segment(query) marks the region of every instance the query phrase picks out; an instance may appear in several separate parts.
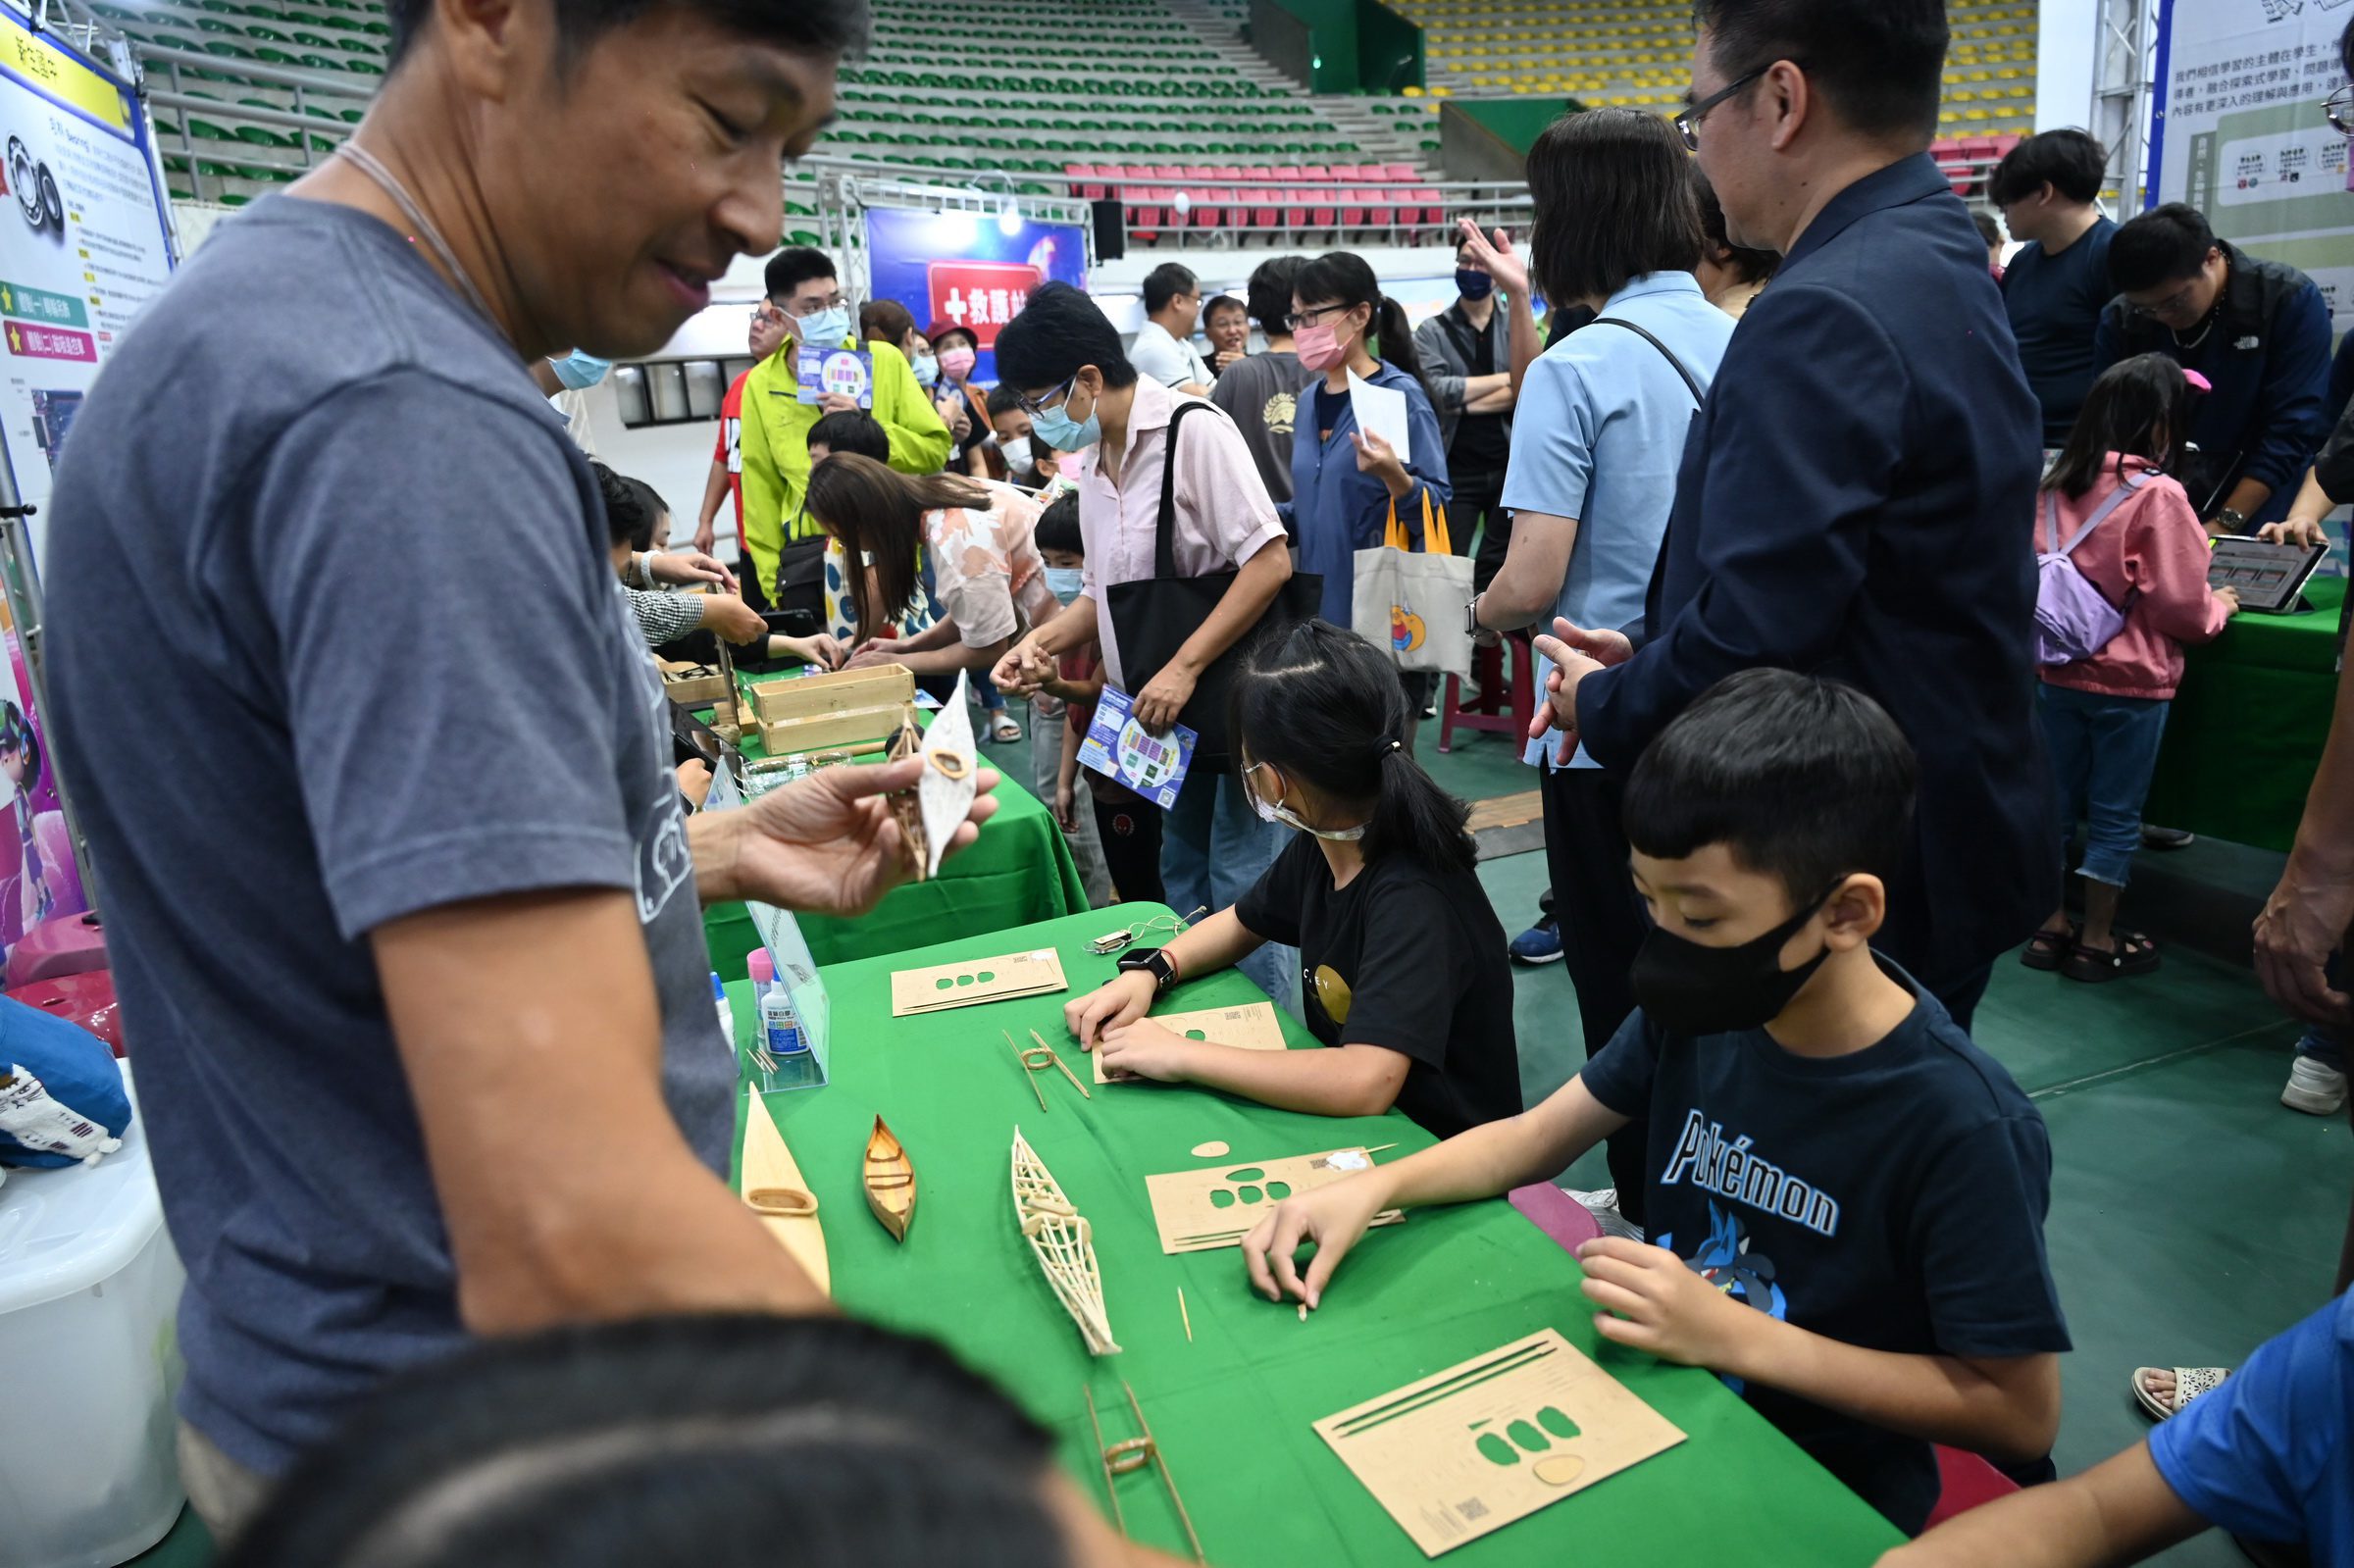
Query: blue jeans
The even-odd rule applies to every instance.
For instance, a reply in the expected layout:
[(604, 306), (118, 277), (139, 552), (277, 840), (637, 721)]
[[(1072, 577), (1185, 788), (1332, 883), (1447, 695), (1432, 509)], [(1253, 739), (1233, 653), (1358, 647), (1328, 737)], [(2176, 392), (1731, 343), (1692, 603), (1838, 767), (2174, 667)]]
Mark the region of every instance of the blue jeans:
[(2060, 838), (2064, 854), (2079, 820), (2087, 826), (2086, 847), (2079, 869), (2083, 877), (2119, 887), (2126, 885), (2130, 859), (2140, 843), (2141, 809), (2153, 776), (2170, 705), (2169, 700), (2097, 694), (2042, 683), (2038, 707), (2057, 790)]
[(2313, 1059), (2325, 1068), (2342, 1073), (2345, 1069), (2343, 1037), (2334, 1032), (2320, 1026), (2309, 1026), (2295, 1045), (2295, 1054)]
[[(1205, 906), (1212, 913), (1232, 907), (1271, 865), (1293, 836), (1293, 829), (1261, 821), (1252, 809), (1238, 774), (1230, 768), (1202, 770), (1189, 775), (1164, 818), (1161, 868), (1166, 902), (1181, 917)], [(1243, 960), (1238, 967), (1288, 1012), (1300, 1014), (1298, 949), (1269, 942)]]

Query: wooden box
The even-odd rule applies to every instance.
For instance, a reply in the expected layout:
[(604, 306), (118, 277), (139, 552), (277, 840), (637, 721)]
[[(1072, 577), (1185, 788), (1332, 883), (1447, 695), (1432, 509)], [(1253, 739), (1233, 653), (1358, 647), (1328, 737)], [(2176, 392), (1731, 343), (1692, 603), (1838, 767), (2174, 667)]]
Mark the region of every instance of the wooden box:
[(752, 706), (761, 725), (867, 708), (903, 705), (912, 700), (915, 689), (913, 675), (906, 667), (896, 664), (753, 683), (749, 688)]
[(886, 738), (896, 732), (904, 719), (906, 708), (904, 700), (844, 710), (821, 712), (775, 722), (762, 722), (759, 728), (764, 751), (771, 758), (804, 752), (837, 748)]
[(665, 691), (672, 702), (690, 709), (715, 705), (728, 695), (729, 683), (725, 673), (709, 665), (663, 661), (661, 666)]

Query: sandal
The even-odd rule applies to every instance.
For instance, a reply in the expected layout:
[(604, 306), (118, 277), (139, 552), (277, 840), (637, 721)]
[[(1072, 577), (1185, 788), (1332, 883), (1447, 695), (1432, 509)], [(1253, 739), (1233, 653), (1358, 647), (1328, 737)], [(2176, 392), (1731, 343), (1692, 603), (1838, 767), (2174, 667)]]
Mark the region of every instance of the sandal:
[(2071, 980), (2096, 984), (2148, 973), (2159, 967), (2160, 957), (2156, 942), (2144, 934), (2116, 931), (2114, 935), (2116, 946), (2107, 952), (2077, 944), (2060, 966), (2061, 973)]
[(2065, 933), (2039, 929), (2020, 954), (2021, 965), (2033, 970), (2049, 972), (2059, 970), (2063, 964), (2076, 949), (2078, 928), (2072, 924)]
[[(2136, 1367), (2131, 1374), (2131, 1388), (2138, 1404), (2154, 1420), (2163, 1421), (2177, 1413), (2194, 1399), (2216, 1388), (2229, 1376), (2229, 1368), (2174, 1368)], [(2148, 1374), (2168, 1372), (2175, 1378), (2175, 1386), (2171, 1401), (2148, 1388), (2146, 1381)]]
[(1008, 744), (1019, 741), (1024, 733), (1020, 724), (1005, 711), (999, 710), (990, 719), (990, 735), (996, 743)]

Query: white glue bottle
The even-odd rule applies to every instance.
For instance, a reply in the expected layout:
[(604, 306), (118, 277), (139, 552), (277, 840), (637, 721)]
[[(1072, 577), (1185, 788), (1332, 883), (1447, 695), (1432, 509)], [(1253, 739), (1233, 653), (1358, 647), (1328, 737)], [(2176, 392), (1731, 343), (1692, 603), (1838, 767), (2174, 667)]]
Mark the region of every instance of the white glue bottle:
[(806, 1044), (786, 986), (775, 976), (773, 957), (764, 946), (748, 954), (747, 967), (757, 1001), (762, 1044), (776, 1064), (776, 1087), (800, 1087), (811, 1072)]

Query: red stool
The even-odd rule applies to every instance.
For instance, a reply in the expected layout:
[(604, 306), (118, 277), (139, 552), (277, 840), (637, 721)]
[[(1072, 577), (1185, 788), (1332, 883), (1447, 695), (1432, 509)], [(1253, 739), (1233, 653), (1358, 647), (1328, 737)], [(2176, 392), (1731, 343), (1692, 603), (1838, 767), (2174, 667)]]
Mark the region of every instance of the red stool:
[[(1467, 708), (1460, 702), (1460, 677), (1448, 675), (1438, 746), (1440, 753), (1451, 752), (1454, 731), (1458, 728), (1508, 733), (1524, 740), (1534, 716), (1537, 687), (1533, 650), (1527, 632), (1508, 633), (1501, 647), (1476, 651), (1474, 667), (1482, 686), (1478, 700)], [(1513, 668), (1508, 681), (1503, 668), (1508, 651)]]
[(1936, 1444), (1935, 1451), (1940, 1473), (1941, 1489), (1939, 1499), (1923, 1529), (1930, 1528), (1970, 1509), (2021, 1489), (1979, 1455)]

